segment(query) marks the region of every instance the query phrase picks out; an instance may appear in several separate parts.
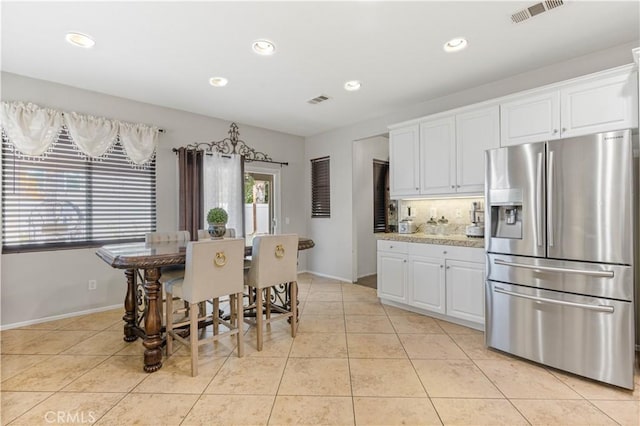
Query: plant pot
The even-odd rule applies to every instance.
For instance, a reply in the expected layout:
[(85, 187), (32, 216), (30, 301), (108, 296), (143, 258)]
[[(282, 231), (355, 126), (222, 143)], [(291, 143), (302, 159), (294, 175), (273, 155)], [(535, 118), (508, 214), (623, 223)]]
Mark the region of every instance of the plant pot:
[(210, 223), (209, 222), (209, 226), (208, 231), (210, 236), (215, 239), (219, 239), (223, 238), (226, 232), (226, 224)]

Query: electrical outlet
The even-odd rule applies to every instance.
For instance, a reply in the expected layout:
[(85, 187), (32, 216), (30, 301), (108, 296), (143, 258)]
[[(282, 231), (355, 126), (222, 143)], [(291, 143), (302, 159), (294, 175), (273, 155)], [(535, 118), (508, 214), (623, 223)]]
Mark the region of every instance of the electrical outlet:
[(462, 213), (461, 209), (456, 209), (455, 214), (456, 218), (460, 218), (462, 217)]
[(97, 280), (89, 280), (88, 283), (88, 290), (96, 290), (97, 288)]
[(437, 217), (437, 209), (435, 208), (430, 208), (430, 217), (435, 218)]

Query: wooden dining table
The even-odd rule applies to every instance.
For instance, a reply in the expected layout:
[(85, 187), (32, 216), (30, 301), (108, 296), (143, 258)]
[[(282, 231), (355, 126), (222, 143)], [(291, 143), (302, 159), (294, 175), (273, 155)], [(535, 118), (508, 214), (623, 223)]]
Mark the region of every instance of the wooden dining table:
[[(162, 268), (181, 265), (185, 263), (187, 242), (177, 242), (148, 243), (142, 242), (107, 245), (98, 249), (96, 254), (113, 268), (124, 269), (127, 285), (127, 289), (124, 301), (124, 340), (131, 343), (141, 337), (145, 348), (144, 357), (144, 372), (155, 372), (162, 367), (162, 357), (163, 331), (161, 314), (162, 294), (160, 280)], [(315, 245), (312, 239), (299, 237), (298, 250), (305, 250), (311, 248)], [(245, 246), (245, 256), (251, 256), (252, 246)]]

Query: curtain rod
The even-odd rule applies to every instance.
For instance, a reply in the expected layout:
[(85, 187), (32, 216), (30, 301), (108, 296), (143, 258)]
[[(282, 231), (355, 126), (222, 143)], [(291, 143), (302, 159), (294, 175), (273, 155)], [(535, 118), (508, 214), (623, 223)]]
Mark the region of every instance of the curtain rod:
[[(253, 159), (246, 157), (243, 155), (245, 163), (246, 162), (261, 162), (266, 163), (277, 164), (281, 166), (287, 166), (290, 164), (287, 162), (282, 162), (270, 160), (262, 159)], [(177, 154), (180, 150), (177, 148), (172, 148), (172, 151)], [(203, 151), (205, 155), (213, 155), (213, 152)], [(230, 158), (232, 157), (228, 154), (223, 154), (221, 155), (226, 158)], [(192, 150), (198, 150), (195, 148), (186, 148)]]
[[(239, 130), (236, 123), (231, 123), (230, 128), (228, 132), (229, 136), (219, 141), (203, 142), (198, 142), (186, 145), (184, 148), (188, 150), (199, 150), (203, 145), (205, 148), (201, 150), (206, 153), (211, 153), (216, 152), (224, 154), (241, 154), (246, 162), (259, 162), (275, 164), (282, 166), (289, 166), (288, 162), (283, 162), (273, 161), (270, 156), (262, 152), (257, 151), (253, 148), (248, 146), (244, 141), (239, 139)], [(173, 152), (178, 152), (178, 148), (173, 148)]]

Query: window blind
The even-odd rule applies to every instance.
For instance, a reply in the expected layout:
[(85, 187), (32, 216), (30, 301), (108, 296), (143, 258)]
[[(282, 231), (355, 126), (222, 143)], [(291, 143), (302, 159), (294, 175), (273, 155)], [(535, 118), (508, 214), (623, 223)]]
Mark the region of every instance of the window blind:
[(387, 192), (388, 182), (387, 184), (389, 166), (388, 162), (384, 162), (377, 160), (373, 160), (373, 232), (385, 232), (387, 228)]
[(127, 159), (126, 153), (118, 141), (109, 153), (95, 161), (79, 154), (64, 127), (51, 150), (44, 158), (33, 159), (20, 155), (4, 137), (2, 147), (2, 211), (3, 215), (2, 232), (3, 252), (12, 252), (99, 246), (108, 243), (143, 241), (145, 233), (156, 231), (156, 165), (154, 159), (144, 168), (134, 168)]
[(330, 201), (330, 156), (310, 160), (311, 162), (311, 191), (312, 195), (311, 218), (327, 218), (331, 216)]

